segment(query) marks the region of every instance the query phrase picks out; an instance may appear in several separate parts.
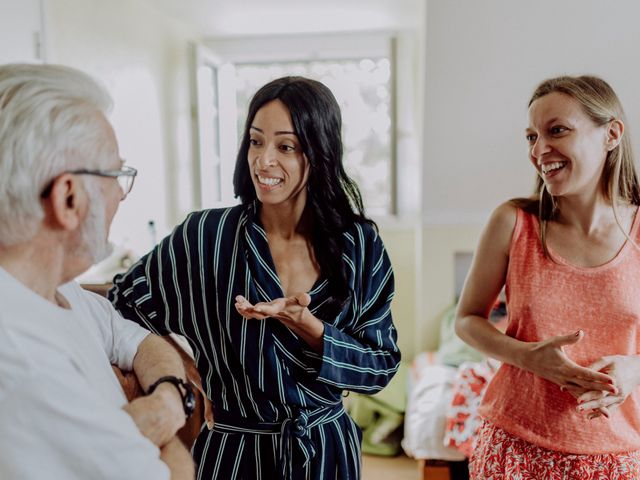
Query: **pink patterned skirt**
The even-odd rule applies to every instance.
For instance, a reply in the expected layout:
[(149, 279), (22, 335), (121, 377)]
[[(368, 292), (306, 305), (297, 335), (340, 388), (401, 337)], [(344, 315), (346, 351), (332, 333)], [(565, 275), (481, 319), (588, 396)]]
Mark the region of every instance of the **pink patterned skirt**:
[(640, 480), (640, 451), (618, 454), (598, 454), (594, 455), (568, 454), (547, 449), (529, 443), (485, 421), (478, 433), (475, 447), (469, 465), (471, 479), (482, 480), (542, 480)]

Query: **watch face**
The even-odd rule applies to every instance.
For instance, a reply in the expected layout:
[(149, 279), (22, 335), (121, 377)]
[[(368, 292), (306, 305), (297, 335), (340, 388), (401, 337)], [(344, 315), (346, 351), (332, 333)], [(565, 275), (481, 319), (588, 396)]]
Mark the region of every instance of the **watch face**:
[(185, 410), (189, 415), (192, 414), (195, 408), (196, 403), (195, 399), (195, 395), (191, 392), (187, 392), (187, 393), (184, 400), (184, 404)]

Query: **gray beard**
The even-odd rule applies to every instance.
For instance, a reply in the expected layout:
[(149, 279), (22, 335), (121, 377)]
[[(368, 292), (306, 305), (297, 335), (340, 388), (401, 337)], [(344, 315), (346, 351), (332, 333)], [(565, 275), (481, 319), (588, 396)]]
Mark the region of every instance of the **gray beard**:
[(91, 181), (93, 179), (86, 179), (90, 181), (85, 181), (85, 187), (90, 196), (89, 210), (86, 218), (81, 228), (81, 238), (83, 250), (90, 255), (92, 264), (96, 264), (110, 256), (114, 248), (113, 244), (106, 239), (106, 232), (104, 200), (95, 183)]

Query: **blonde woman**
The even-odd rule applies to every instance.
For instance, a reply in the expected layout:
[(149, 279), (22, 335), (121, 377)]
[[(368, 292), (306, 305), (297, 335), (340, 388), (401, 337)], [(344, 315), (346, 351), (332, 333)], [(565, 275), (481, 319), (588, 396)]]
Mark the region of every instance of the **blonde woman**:
[[(455, 331), (467, 343), (504, 363), (487, 390), (480, 412), (485, 420), (470, 464), (471, 478), (511, 479), (640, 479), (640, 359), (637, 352), (640, 335), (640, 220), (638, 216), (640, 189), (622, 108), (614, 90), (603, 80), (590, 76), (553, 78), (538, 85), (529, 103), (529, 124), (526, 131), (530, 160), (538, 175), (538, 192), (533, 198), (512, 200), (496, 208), (484, 230), (460, 300)], [(486, 322), (490, 308), (502, 287), (506, 286), (509, 325), (504, 335)]]

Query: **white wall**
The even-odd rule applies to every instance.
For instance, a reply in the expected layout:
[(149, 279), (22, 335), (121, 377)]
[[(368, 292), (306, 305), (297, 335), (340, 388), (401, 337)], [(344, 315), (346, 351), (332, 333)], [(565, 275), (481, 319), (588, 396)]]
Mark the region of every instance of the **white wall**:
[(189, 41), (194, 37), (191, 29), (141, 0), (47, 0), (45, 14), (48, 37), (48, 62), (65, 64), (84, 70), (104, 83), (114, 99), (114, 108), (111, 118), (119, 143), (122, 157), (139, 170), (133, 191), (121, 206), (112, 226), (111, 239), (118, 244), (125, 243), (140, 254), (151, 248), (146, 222), (151, 219), (155, 220), (160, 236), (164, 234), (193, 207), (192, 191), (191, 120), (189, 88)]
[(422, 255), (424, 320), (418, 327), (417, 349), (436, 346), (438, 316), (454, 298), (452, 255), (457, 250), (468, 250), (476, 244), (480, 228), (493, 208), (506, 199), (531, 193), (535, 174), (527, 159), (524, 135), (528, 99), (537, 84), (552, 75), (589, 73), (602, 76), (615, 88), (625, 107), (636, 151), (640, 145), (640, 97), (637, 93), (640, 77), (640, 63), (638, 59), (640, 4), (633, 0), (606, 2), (595, 0), (539, 0), (532, 2), (509, 0), (428, 0), (426, 29), (425, 112), (423, 182), (423, 214)]
[[(640, 113), (640, 96), (636, 93), (640, 74), (638, 59), (640, 4), (634, 0), (603, 1), (599, 0), (539, 0), (533, 3), (510, 0), (428, 0), (426, 39), (425, 159), (423, 209), (426, 223), (465, 223), (483, 221), (494, 207), (505, 198), (529, 193), (533, 184), (534, 172), (527, 162), (523, 130), (526, 126), (526, 105), (535, 85), (545, 78), (562, 74), (592, 73), (604, 77), (620, 95), (629, 116), (631, 130), (635, 131)], [(638, 147), (639, 135), (634, 142)]]
[(421, 26), (423, 17), (416, 13), (423, 8), (425, 0), (325, 0), (318, 2), (307, 0), (171, 0), (152, 0), (161, 8), (177, 18), (181, 18), (197, 26), (208, 37), (235, 36), (280, 35), (310, 33), (351, 32), (394, 29), (400, 26)]

